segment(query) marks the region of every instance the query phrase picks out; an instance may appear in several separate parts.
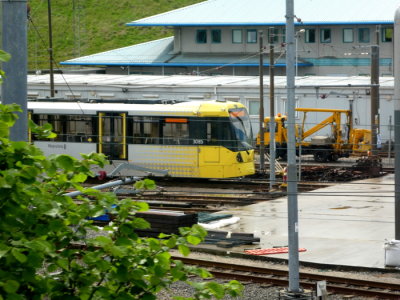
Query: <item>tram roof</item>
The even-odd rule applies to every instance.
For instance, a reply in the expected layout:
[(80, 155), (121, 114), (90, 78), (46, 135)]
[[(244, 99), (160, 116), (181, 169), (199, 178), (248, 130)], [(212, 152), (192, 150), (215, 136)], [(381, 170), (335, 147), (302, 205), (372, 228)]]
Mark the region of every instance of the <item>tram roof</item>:
[(217, 116), (228, 116), (228, 109), (243, 107), (241, 103), (226, 101), (211, 101), (192, 101), (169, 104), (143, 104), (109, 103), (97, 103), (71, 102), (65, 102), (55, 101), (51, 102), (47, 101), (28, 101), (28, 109), (39, 114), (70, 114), (93, 115), (99, 112), (108, 112), (119, 113), (126, 112), (130, 115), (141, 116)]

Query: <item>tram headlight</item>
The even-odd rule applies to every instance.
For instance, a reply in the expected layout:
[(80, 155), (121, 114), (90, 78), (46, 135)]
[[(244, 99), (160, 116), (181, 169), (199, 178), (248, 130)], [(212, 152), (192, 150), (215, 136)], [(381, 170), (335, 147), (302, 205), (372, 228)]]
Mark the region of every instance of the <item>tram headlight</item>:
[(238, 153), (236, 157), (236, 158), (239, 163), (243, 162), (243, 159), (241, 153)]

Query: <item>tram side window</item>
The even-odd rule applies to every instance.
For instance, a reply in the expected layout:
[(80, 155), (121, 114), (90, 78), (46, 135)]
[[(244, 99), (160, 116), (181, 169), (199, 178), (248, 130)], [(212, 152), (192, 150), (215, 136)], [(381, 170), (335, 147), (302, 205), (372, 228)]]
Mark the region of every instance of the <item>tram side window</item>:
[(159, 144), (160, 130), (160, 125), (159, 127), (160, 122), (159, 118), (151, 117), (133, 117), (133, 144)]
[[(65, 124), (66, 120), (65, 116), (58, 115), (38, 114), (33, 114), (32, 117), (33, 122), (40, 126), (43, 126), (48, 123), (52, 125), (52, 131), (57, 134), (57, 137), (53, 139), (49, 139), (52, 141), (65, 141), (66, 137), (65, 128)], [(50, 140), (46, 138), (41, 138), (34, 135), (32, 140)]]
[[(34, 114), (32, 117), (33, 120), (37, 125), (42, 126), (47, 123), (52, 124), (52, 131), (57, 134), (57, 137), (51, 140), (61, 142), (97, 142), (97, 136), (95, 135), (96, 129), (96, 121), (90, 116), (71, 115), (69, 116), (61, 115), (39, 114)], [(45, 138), (40, 138), (33, 136), (33, 140), (49, 140)]]
[(95, 134), (96, 130), (96, 122), (92, 116), (72, 115), (67, 116), (66, 128), (66, 141), (71, 142), (97, 142), (98, 136)]
[(231, 123), (228, 118), (224, 119), (220, 119), (214, 120), (207, 124), (207, 135), (211, 145), (220, 145), (230, 149), (237, 147), (236, 140), (233, 135), (232, 130)]
[(190, 136), (189, 134), (190, 144), (223, 146), (231, 149), (235, 147), (235, 140), (233, 137), (232, 128), (230, 122), (228, 118), (211, 118), (207, 119), (201, 119), (191, 120), (189, 124), (189, 128)]
[(181, 144), (183, 145), (188, 144), (189, 134), (187, 119), (180, 119), (166, 118), (164, 123), (163, 126), (163, 130), (162, 134), (163, 144), (167, 144), (174, 145)]

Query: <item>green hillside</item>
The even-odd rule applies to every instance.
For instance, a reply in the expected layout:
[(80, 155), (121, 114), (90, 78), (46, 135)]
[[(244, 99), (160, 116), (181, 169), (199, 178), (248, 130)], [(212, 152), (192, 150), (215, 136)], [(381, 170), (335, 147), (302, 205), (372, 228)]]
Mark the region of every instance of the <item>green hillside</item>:
[[(54, 59), (56, 63), (69, 59), (131, 45), (172, 35), (172, 30), (161, 27), (130, 27), (124, 25), (128, 22), (199, 2), (204, 0), (121, 0), (117, 1), (103, 0), (51, 0)], [(28, 70), (49, 69), (48, 56), (48, 20), (47, 15), (48, 9), (47, 0), (29, 0), (31, 19), (28, 24)]]

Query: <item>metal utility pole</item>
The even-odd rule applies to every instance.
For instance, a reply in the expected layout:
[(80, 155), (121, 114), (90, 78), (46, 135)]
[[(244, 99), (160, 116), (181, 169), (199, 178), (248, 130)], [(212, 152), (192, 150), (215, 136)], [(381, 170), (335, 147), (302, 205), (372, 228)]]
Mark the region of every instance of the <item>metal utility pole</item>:
[(297, 179), (296, 156), (295, 116), (295, 57), (294, 24), (294, 0), (286, 0), (286, 31), (287, 43), (286, 66), (287, 90), (288, 112), (288, 142), (287, 153), (288, 159), (287, 163), (288, 173), (288, 185), (287, 189), (288, 199), (288, 214), (289, 256), (289, 283), (288, 292), (296, 294), (301, 292), (299, 284), (299, 256), (298, 251), (299, 247), (298, 236), (298, 214), (297, 191)]
[(394, 24), (394, 100), (394, 133), (395, 137), (394, 138), (395, 144), (394, 148), (395, 154), (395, 219), (395, 239), (400, 241), (400, 7), (395, 11)]
[(276, 157), (275, 144), (275, 119), (274, 96), (274, 44), (273, 46), (274, 38), (274, 28), (270, 26), (269, 31), (269, 65), (270, 87), (269, 93), (270, 107), (270, 120), (269, 124), (270, 138), (269, 146), (270, 158), (270, 191), (272, 190), (276, 180), (275, 175), (275, 161)]
[(379, 125), (379, 46), (373, 45), (371, 48), (371, 134), (372, 154), (375, 155), (377, 154), (378, 145)]
[(263, 44), (263, 32), (259, 30), (259, 81), (260, 79), (259, 86), (260, 101), (259, 114), (259, 120), (260, 126), (259, 124), (260, 144), (259, 152), (260, 158), (260, 174), (264, 174), (265, 168), (265, 159), (264, 152), (265, 154), (264, 133), (264, 95), (263, 72), (263, 49), (264, 51)]
[(2, 46), (3, 50), (11, 54), (11, 59), (7, 62), (2, 64), (2, 68), (7, 77), (3, 82), (2, 86), (2, 104), (18, 104), (24, 112), (18, 114), (19, 118), (10, 130), (10, 139), (13, 141), (27, 141), (28, 137), (27, 114), (27, 0), (10, 0), (6, 1), (2, 0)]
[(48, 48), (49, 54), (49, 60), (50, 88), (50, 94), (51, 98), (55, 98), (54, 78), (53, 61), (53, 52), (52, 33), (52, 29), (51, 10), (51, 0), (48, 0), (48, 24), (49, 44), (49, 50)]

